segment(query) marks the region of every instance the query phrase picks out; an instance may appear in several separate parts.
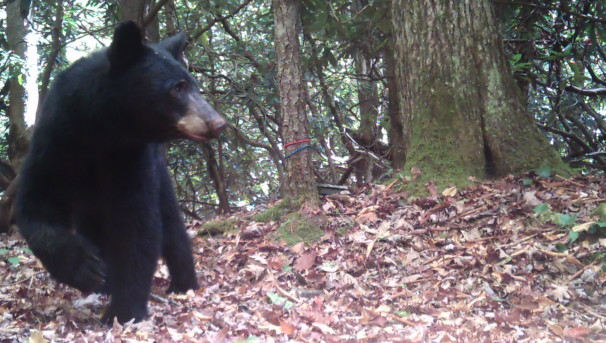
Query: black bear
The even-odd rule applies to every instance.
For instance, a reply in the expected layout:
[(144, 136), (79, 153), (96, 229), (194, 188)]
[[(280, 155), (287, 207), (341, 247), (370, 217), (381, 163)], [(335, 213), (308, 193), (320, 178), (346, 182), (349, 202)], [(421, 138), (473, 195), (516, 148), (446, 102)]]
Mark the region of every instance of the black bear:
[(186, 69), (182, 55), (186, 40), (185, 35), (180, 34), (155, 44), (144, 44), (141, 30), (132, 22), (124, 22), (117, 27), (110, 47), (80, 60), (58, 75), (45, 101), (33, 134), (30, 150), (22, 167), (15, 209), (17, 225), (32, 251), (56, 280), (85, 292), (103, 291), (111, 294), (111, 301), (102, 318), (103, 322), (141, 320), (147, 315), (147, 304), (153, 277), (159, 258), (164, 258), (171, 275), (170, 292), (184, 292), (197, 287), (191, 244), (185, 229), (166, 165), (163, 142), (176, 138), (207, 140), (215, 137), (227, 127), (227, 123), (201, 96), (196, 82)]

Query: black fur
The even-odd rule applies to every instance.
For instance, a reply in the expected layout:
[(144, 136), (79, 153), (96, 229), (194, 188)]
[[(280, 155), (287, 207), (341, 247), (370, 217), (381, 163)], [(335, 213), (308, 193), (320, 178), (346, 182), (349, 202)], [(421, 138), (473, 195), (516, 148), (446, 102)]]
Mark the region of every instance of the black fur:
[[(158, 259), (164, 256), (171, 276), (169, 291), (182, 292), (197, 288), (191, 245), (185, 229), (166, 165), (163, 142), (171, 138), (188, 137), (203, 139), (215, 138), (227, 124), (200, 96), (195, 82), (180, 59), (186, 38), (182, 34), (157, 44), (144, 44), (138, 27), (131, 21), (118, 26), (111, 46), (75, 63), (57, 77), (44, 103), (20, 177), (21, 182), (16, 201), (16, 217), (19, 228), (34, 253), (56, 280), (86, 292), (103, 290), (111, 294), (111, 301), (102, 321), (111, 322), (115, 316), (121, 323), (134, 319), (138, 321), (147, 316), (147, 302)], [(184, 128), (177, 123), (186, 115), (201, 119)]]

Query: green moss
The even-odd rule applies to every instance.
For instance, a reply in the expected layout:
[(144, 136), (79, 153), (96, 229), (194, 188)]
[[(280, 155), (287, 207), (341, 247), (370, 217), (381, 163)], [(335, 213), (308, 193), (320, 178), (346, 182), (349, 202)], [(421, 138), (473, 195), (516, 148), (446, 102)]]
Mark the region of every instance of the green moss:
[(262, 222), (277, 221), (283, 218), (287, 214), (294, 211), (299, 209), (303, 203), (301, 199), (292, 200), (290, 197), (286, 197), (272, 207), (252, 217), (254, 221)]
[(284, 220), (278, 229), (277, 238), (285, 241), (287, 244), (292, 245), (296, 244), (300, 242), (311, 243), (318, 241), (325, 234), (323, 227), (326, 224), (327, 220), (324, 216), (303, 213), (299, 211), (291, 213), (284, 217)]
[(284, 241), (288, 244), (293, 245), (302, 241), (306, 243), (311, 243), (320, 239), (324, 234), (324, 227), (327, 221), (325, 216), (314, 213), (308, 213), (307, 209), (317, 207), (315, 203), (311, 200), (301, 197), (294, 199), (286, 197), (281, 201), (271, 208), (263, 212), (253, 216), (253, 220), (261, 222), (275, 221), (280, 223), (277, 232), (276, 238)]
[(561, 176), (567, 177), (572, 175), (571, 169), (562, 161), (561, 157), (548, 141), (535, 127), (534, 120), (529, 116), (520, 99), (520, 89), (510, 80), (503, 80), (504, 75), (494, 64), (492, 69), (486, 70), (488, 91), (492, 96), (487, 97), (485, 103), (485, 129), (487, 137), (497, 143), (492, 143), (491, 149), (494, 155), (497, 176), (503, 176), (509, 174), (519, 174), (540, 169), (548, 169)]
[(233, 232), (239, 230), (239, 224), (238, 226), (239, 221), (235, 218), (230, 218), (223, 220), (216, 220), (207, 222), (202, 225), (198, 231), (198, 235), (220, 235), (227, 232)]
[(599, 217), (599, 221), (604, 222), (606, 222), (606, 203), (602, 203), (595, 209), (591, 212), (592, 215), (597, 216)]
[[(418, 113), (414, 116), (412, 125), (415, 129), (411, 137), (408, 159), (404, 168), (407, 178), (410, 182), (403, 183), (401, 188), (408, 191), (414, 196), (422, 196), (427, 195), (426, 184), (430, 181), (434, 181), (439, 190), (454, 186), (461, 188), (469, 185), (468, 176), (474, 176), (480, 179), (485, 177), (484, 156), (482, 151), (478, 151), (477, 147), (481, 145), (482, 136), (479, 123), (474, 119), (473, 115), (461, 116), (459, 106), (463, 106), (466, 100), (457, 98), (451, 94), (445, 86), (439, 86), (433, 89), (431, 98), (427, 106), (418, 108)], [(418, 168), (421, 173), (414, 178), (410, 177), (412, 167)]]
[(339, 226), (334, 228), (337, 233), (341, 235), (343, 235), (350, 231), (353, 227), (354, 227), (355, 223), (351, 218), (344, 217), (343, 219), (338, 222)]

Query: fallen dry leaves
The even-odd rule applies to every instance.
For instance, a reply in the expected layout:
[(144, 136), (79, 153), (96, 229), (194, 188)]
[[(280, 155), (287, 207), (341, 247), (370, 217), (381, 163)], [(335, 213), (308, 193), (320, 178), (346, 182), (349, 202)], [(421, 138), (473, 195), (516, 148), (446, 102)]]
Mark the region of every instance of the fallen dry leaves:
[[(138, 324), (116, 325), (109, 330), (96, 322), (108, 298), (96, 294), (86, 295), (52, 281), (17, 234), (0, 236), (0, 342), (399, 342), (606, 342), (606, 279), (599, 263), (588, 260), (592, 253), (606, 250), (606, 241), (597, 239), (567, 243), (571, 228), (540, 220), (533, 210), (537, 205), (547, 204), (552, 212), (577, 217), (574, 231), (585, 232), (591, 225), (578, 226), (598, 220), (590, 214), (606, 197), (605, 178), (546, 179), (528, 176), (481, 183), (466, 189), (450, 189), (427, 198), (413, 200), (384, 186), (372, 186), (365, 194), (328, 196), (322, 208), (331, 221), (322, 240), (311, 246), (298, 245), (291, 247), (274, 240), (277, 223), (264, 224), (244, 221), (240, 231), (220, 237), (196, 237), (194, 244), (200, 290), (183, 295), (164, 295), (169, 280), (166, 268), (162, 265), (155, 277), (149, 319)], [(569, 250), (557, 250), (557, 245), (568, 245)]]

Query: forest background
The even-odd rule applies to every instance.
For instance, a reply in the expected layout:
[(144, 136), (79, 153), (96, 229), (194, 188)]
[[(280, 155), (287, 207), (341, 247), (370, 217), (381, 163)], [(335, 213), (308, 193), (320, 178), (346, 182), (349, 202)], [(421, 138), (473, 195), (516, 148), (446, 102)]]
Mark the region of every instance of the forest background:
[[(420, 169), (423, 183), (431, 179), (444, 186), (467, 183), (467, 176), (482, 178), (536, 170), (566, 172), (554, 159), (555, 154), (580, 173), (602, 173), (606, 168), (606, 122), (604, 118), (606, 13), (602, 1), (469, 1), (427, 5), (422, 1), (285, 1), (295, 12), (274, 16), (270, 1), (124, 1), (5, 1), (0, 38), (0, 189), (6, 189), (17, 174), (21, 158), (25, 152), (37, 106), (55, 75), (80, 56), (107, 44), (114, 26), (122, 18), (131, 18), (146, 26), (148, 39), (152, 42), (180, 31), (187, 32), (190, 43), (188, 50), (189, 68), (197, 76), (204, 96), (231, 122), (232, 128), (213, 143), (176, 142), (170, 145), (169, 161), (182, 208), (188, 216), (198, 219), (243, 208), (252, 209), (291, 193), (305, 197), (305, 189), (315, 189), (315, 183), (357, 186), (413, 174)], [(291, 94), (281, 98), (280, 70), (290, 70), (301, 78)], [(282, 40), (286, 46), (297, 45), (293, 56), (275, 54)], [(278, 34), (283, 28), (296, 34), (294, 44), (284, 41), (291, 36)], [(301, 129), (291, 128), (298, 121)]]
[[(0, 14), (0, 218), (0, 284), (0, 340), (40, 342), (131, 341), (226, 342), (320, 341), (393, 342), (537, 342), (606, 340), (605, 272), (606, 170), (606, 1), (594, 0), (390, 0), (224, 0), (194, 1), (4, 0)], [(187, 66), (199, 83), (203, 95), (232, 125), (218, 139), (208, 143), (179, 141), (168, 144), (168, 161), (181, 207), (188, 219), (200, 289), (185, 296), (163, 295), (169, 278), (164, 265), (155, 274), (149, 318), (138, 324), (105, 328), (96, 321), (107, 297), (96, 294), (86, 295), (52, 281), (11, 225), (11, 205), (18, 183), (19, 166), (27, 148), (38, 105), (55, 76), (77, 59), (109, 43), (117, 22), (129, 19), (144, 27), (151, 43), (179, 32), (188, 33)]]

